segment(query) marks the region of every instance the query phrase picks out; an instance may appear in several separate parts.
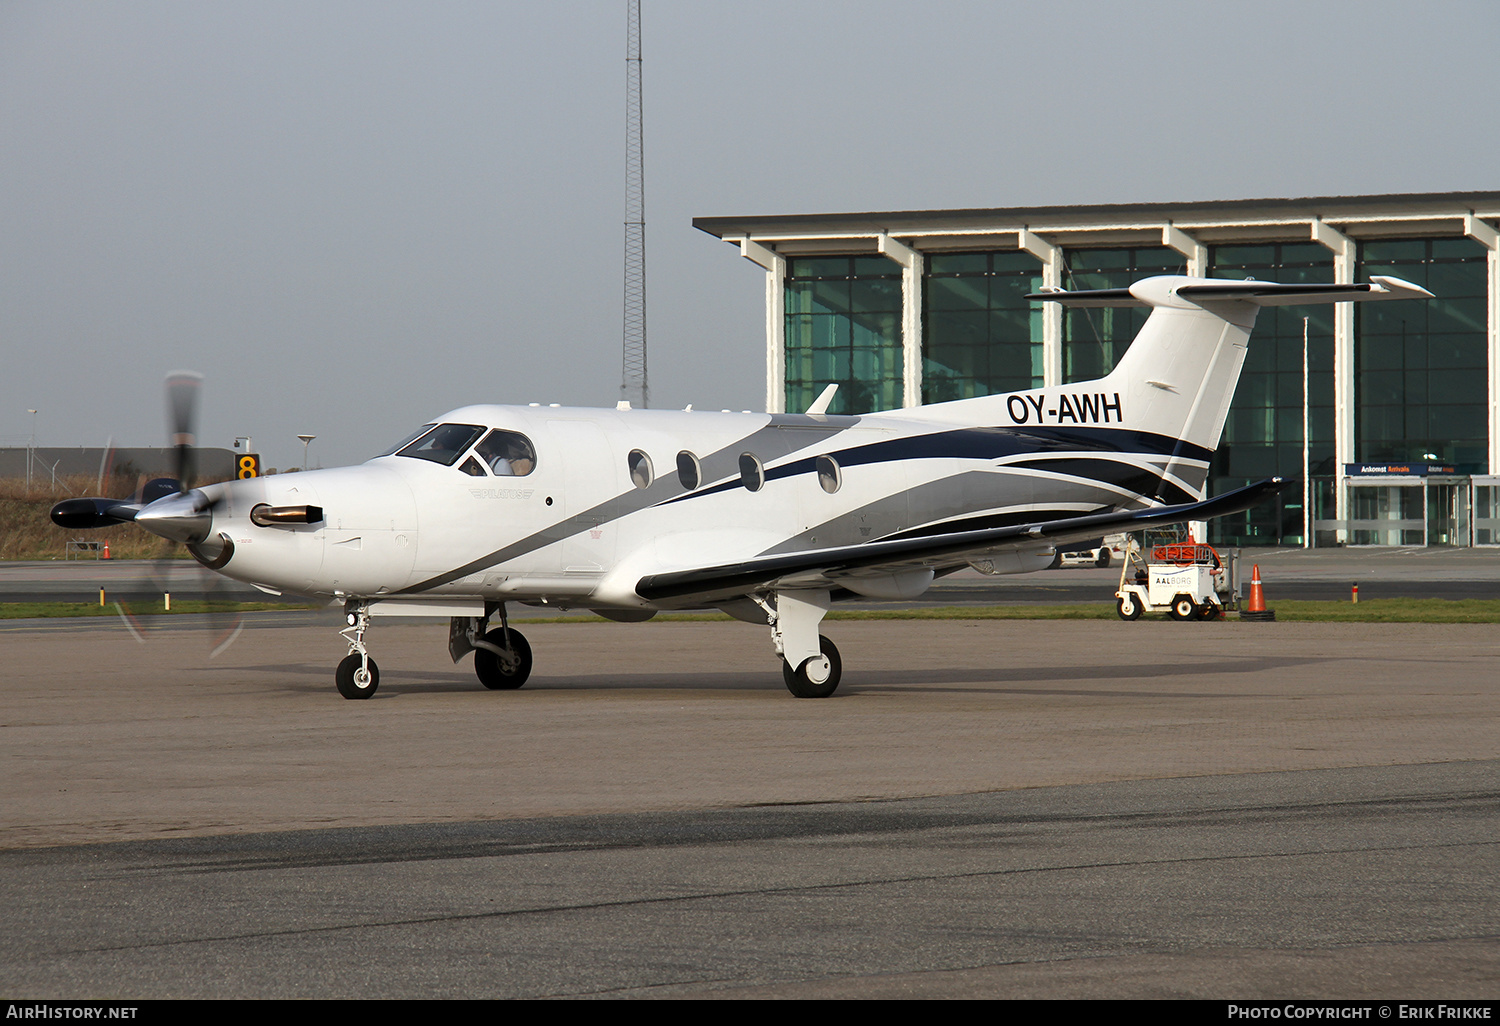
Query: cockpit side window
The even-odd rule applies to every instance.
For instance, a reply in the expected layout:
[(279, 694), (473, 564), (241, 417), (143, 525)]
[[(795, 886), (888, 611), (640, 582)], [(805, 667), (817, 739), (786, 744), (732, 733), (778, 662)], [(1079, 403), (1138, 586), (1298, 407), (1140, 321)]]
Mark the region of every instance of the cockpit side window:
[(525, 476), (532, 473), (536, 465), (536, 452), (529, 439), (520, 433), (496, 429), (491, 432), (476, 449), (475, 453), (490, 469), (496, 476)]
[(397, 455), (423, 459), (451, 467), (462, 454), (485, 430), (483, 426), (462, 424), (439, 424), (424, 433), (398, 451)]

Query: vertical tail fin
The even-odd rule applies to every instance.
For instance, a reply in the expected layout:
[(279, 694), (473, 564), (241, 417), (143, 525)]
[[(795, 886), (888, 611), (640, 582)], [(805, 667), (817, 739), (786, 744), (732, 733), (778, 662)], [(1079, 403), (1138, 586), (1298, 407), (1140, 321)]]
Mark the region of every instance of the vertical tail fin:
[(1399, 279), (1377, 276), (1362, 284), (1297, 284), (1165, 276), (1142, 279), (1128, 288), (1082, 291), (1047, 290), (1027, 297), (1077, 307), (1133, 306), (1151, 308), (1149, 317), (1116, 367), (1101, 379), (954, 401), (921, 408), (923, 418), (961, 425), (990, 425), (1065, 434), (1086, 432), (1092, 445), (1153, 453), (1162, 485), (1202, 497), (1210, 456), (1219, 443), (1257, 315), (1261, 307), (1332, 302), (1432, 298), (1427, 289)]
[(1079, 292), (1049, 291), (1030, 297), (1075, 306), (1148, 306), (1152, 312), (1116, 368), (1102, 380), (1043, 391), (1065, 393), (1097, 387), (1103, 394), (1119, 394), (1123, 425), (1131, 430), (1177, 440), (1166, 473), (1202, 484), (1203, 470), (1191, 471), (1181, 464), (1186, 459), (1200, 466), (1218, 445), (1258, 311), (1265, 306), (1432, 297), (1427, 290), (1399, 279), (1377, 276), (1362, 284), (1288, 285), (1250, 280), (1238, 281), (1168, 276), (1145, 279), (1128, 288)]

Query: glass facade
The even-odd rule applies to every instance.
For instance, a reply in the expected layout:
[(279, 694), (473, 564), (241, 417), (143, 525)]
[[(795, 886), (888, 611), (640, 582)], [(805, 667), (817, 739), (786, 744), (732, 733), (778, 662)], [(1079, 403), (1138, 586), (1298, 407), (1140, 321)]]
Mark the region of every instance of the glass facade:
[(1043, 384), (1041, 303), (1026, 300), (1026, 294), (1041, 290), (1042, 265), (1027, 252), (1009, 251), (933, 254), (926, 257), (923, 284), (923, 403), (932, 403), (1035, 388)]
[(1460, 472), (1483, 472), (1487, 458), (1487, 251), (1471, 239), (1428, 239), (1371, 240), (1360, 244), (1357, 280), (1367, 280), (1370, 275), (1391, 275), (1424, 286), (1436, 295), (1432, 301), (1360, 304), (1356, 308), (1355, 372), (1356, 376), (1355, 453), (1358, 462), (1380, 462), (1436, 460), (1457, 465)]
[[(1401, 238), (1358, 240), (1355, 282), (1386, 274), (1414, 282), (1434, 292), (1433, 301), (1353, 305), (1352, 458), (1362, 463), (1444, 463), (1461, 475), (1485, 473), (1488, 460), (1488, 252), (1472, 238)], [(1308, 318), (1309, 439), (1314, 521), (1335, 519), (1336, 454), (1334, 304), (1262, 308), (1209, 477), (1207, 494), (1216, 495), (1271, 476), (1301, 479), (1303, 442), (1303, 317)], [(883, 256), (788, 257), (784, 282), (785, 410), (804, 410), (830, 382), (841, 386), (829, 412), (851, 414), (900, 408), (903, 400), (902, 267)], [(1023, 250), (926, 252), (921, 282), (922, 404), (1026, 390), (1043, 386), (1045, 305), (1024, 298), (1042, 287), (1043, 263)], [(1420, 512), (1406, 491), (1350, 490), (1350, 518), (1380, 522), (1378, 528), (1363, 525), (1350, 542), (1450, 544), (1500, 544), (1500, 485), (1488, 478), (1458, 501), (1425, 494)], [(1100, 378), (1113, 370), (1149, 314), (1144, 308), (1063, 309), (1062, 314), (1062, 384)], [(1206, 275), (1222, 279), (1258, 278), (1287, 283), (1332, 282), (1334, 254), (1314, 242), (1212, 245)], [(1069, 290), (1120, 288), (1152, 275), (1186, 273), (1187, 257), (1165, 246), (1073, 248), (1060, 239), (1062, 283)], [(1303, 545), (1303, 491), (1295, 486), (1268, 504), (1210, 523), (1210, 541), (1223, 545)], [(1328, 530), (1316, 542), (1333, 543)]]
[(902, 298), (901, 267), (882, 256), (798, 258), (788, 260), (785, 284), (785, 410), (803, 412), (830, 382), (840, 386), (828, 412), (839, 414), (857, 414), (899, 408), (903, 401)]
[[(1150, 312), (1143, 308), (1065, 309), (1063, 328), (1063, 383), (1095, 379), (1109, 373), (1127, 349)], [(1070, 290), (1124, 288), (1143, 278), (1164, 274), (1185, 274), (1187, 257), (1176, 251), (1162, 246), (1118, 249), (1075, 249), (1066, 251), (1064, 287)]]
[[(1209, 495), (1216, 495), (1271, 476), (1302, 479), (1303, 351), (1303, 318), (1308, 317), (1310, 467), (1314, 485), (1314, 519), (1333, 516), (1335, 461), (1334, 381), (1334, 305), (1316, 304), (1303, 307), (1267, 307), (1259, 311), (1221, 442), (1210, 465)], [(1333, 254), (1315, 243), (1285, 244), (1218, 246), (1210, 250), (1210, 277), (1230, 279), (1254, 278), (1291, 284), (1334, 281)], [(1226, 545), (1301, 545), (1303, 541), (1303, 489), (1296, 487), (1255, 508), (1210, 523), (1210, 543)]]

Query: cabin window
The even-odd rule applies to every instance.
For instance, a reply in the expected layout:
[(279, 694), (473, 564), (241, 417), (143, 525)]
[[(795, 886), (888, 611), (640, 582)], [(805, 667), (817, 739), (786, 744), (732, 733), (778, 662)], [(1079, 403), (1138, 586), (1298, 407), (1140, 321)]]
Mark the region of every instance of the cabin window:
[(757, 492), (764, 486), (765, 480), (764, 470), (760, 460), (754, 455), (748, 452), (740, 455), (739, 460), (739, 467), (742, 484), (750, 491)]
[(475, 450), (475, 455), (487, 465), (495, 476), (526, 476), (534, 471), (536, 463), (536, 454), (531, 442), (526, 436), (513, 431), (493, 430)]
[(452, 466), (462, 454), (485, 430), (483, 426), (462, 424), (440, 424), (425, 432), (398, 451), (397, 455), (428, 460), (446, 466)]
[(652, 462), (648, 454), (639, 449), (632, 449), (627, 458), (627, 463), (631, 480), (637, 489), (648, 489), (654, 481), (654, 470)]
[(676, 463), (679, 480), (683, 487), (688, 490), (696, 489), (701, 481), (701, 467), (698, 459), (692, 452), (684, 450), (677, 455)]
[(818, 456), (815, 460), (815, 469), (820, 485), (825, 492), (832, 494), (838, 491), (841, 485), (841, 469), (839, 465), (831, 456)]

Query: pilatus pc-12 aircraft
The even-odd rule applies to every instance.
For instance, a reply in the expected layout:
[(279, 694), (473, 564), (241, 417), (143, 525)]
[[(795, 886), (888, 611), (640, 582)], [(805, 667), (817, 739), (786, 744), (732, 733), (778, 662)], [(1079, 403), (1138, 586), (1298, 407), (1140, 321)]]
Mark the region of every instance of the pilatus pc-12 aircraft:
[[(1000, 575), (1047, 568), (1058, 545), (1130, 530), (1238, 513), (1271, 496), (1286, 483), (1274, 478), (1204, 501), (1208, 463), (1222, 431), (1257, 313), (1264, 306), (1431, 297), (1418, 285), (1382, 276), (1363, 284), (1297, 285), (1168, 276), (1143, 279), (1127, 289), (1045, 292), (1030, 298), (1076, 306), (1149, 306), (1151, 315), (1113, 372), (1097, 380), (857, 416), (827, 415), (831, 388), (804, 414), (764, 414), (473, 405), (447, 413), (364, 465), (188, 487), (185, 472), (134, 502), (73, 498), (54, 507), (53, 521), (71, 529), (127, 521), (186, 545), (204, 566), (267, 591), (329, 596), (345, 605), (349, 653), (336, 669), (337, 688), (347, 698), (369, 698), (380, 680), (366, 641), (372, 615), (449, 617), (452, 658), (474, 651), (476, 675), (487, 689), (520, 688), (533, 668), (529, 644), (507, 621), (507, 602), (587, 609), (617, 621), (645, 621), (661, 610), (713, 608), (768, 627), (789, 690), (798, 697), (828, 697), (841, 681), (840, 652), (818, 629), (832, 602), (844, 597), (913, 598), (940, 576), (967, 566)], [(174, 432), (187, 432), (179, 401)]]

